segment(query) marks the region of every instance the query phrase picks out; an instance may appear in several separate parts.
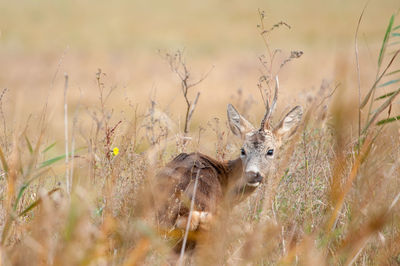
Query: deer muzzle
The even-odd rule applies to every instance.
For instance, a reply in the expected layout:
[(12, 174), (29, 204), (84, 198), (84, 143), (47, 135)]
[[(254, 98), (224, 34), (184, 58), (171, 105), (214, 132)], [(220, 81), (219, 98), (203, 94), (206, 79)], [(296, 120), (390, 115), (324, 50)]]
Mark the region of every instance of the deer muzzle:
[(249, 186), (256, 187), (262, 182), (263, 178), (263, 177), (260, 172), (252, 171), (247, 171), (245, 174), (247, 181), (247, 185)]

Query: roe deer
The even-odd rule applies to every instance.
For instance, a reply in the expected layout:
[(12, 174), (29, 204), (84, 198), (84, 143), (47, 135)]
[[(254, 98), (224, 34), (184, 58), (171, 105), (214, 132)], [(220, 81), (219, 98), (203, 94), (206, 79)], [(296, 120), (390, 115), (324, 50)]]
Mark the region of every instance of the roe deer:
[[(159, 224), (165, 228), (185, 230), (188, 224), (189, 231), (207, 230), (218, 206), (225, 197), (234, 204), (242, 200), (257, 188), (264, 179), (268, 176), (278, 149), (286, 137), (294, 133), (302, 117), (302, 110), (301, 106), (294, 107), (275, 128), (271, 127), (270, 121), (271, 115), (275, 107), (277, 98), (277, 86), (271, 107), (267, 102), (265, 115), (258, 130), (239, 113), (230, 103), (227, 108), (227, 114), (231, 131), (242, 139), (243, 145), (240, 151), (240, 155), (237, 159), (221, 162), (201, 153), (181, 153), (165, 166), (156, 177), (159, 189), (156, 196), (163, 199), (158, 214)], [(189, 225), (188, 220), (192, 200), (194, 204)], [(196, 191), (193, 190), (197, 185)]]

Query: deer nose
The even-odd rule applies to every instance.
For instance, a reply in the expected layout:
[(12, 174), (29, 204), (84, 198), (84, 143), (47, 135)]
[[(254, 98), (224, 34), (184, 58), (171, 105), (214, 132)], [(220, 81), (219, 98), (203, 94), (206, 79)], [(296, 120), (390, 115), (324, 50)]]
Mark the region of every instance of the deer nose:
[(259, 172), (249, 171), (250, 172), (246, 172), (247, 180), (248, 180), (248, 184), (251, 185), (258, 186), (261, 181), (262, 181), (263, 177)]

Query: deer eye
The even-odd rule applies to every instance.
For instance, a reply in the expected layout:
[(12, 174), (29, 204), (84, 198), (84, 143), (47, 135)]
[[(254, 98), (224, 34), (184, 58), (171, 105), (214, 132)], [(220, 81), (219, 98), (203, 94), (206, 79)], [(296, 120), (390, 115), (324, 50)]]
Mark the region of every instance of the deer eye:
[(274, 152), (274, 150), (273, 149), (269, 149), (267, 152), (267, 156), (273, 156)]
[(241, 156), (246, 156), (246, 152), (245, 152), (244, 148), (241, 148)]

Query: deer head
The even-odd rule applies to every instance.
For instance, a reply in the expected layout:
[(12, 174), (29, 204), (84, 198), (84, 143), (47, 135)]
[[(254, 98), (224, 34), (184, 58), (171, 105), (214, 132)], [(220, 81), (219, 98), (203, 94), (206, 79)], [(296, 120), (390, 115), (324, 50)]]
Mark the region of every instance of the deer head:
[(266, 108), (266, 112), (258, 130), (252, 124), (239, 114), (239, 112), (229, 103), (227, 110), (228, 119), (230, 127), (233, 133), (241, 138), (243, 143), (240, 153), (240, 157), (242, 161), (243, 169), (242, 175), (247, 186), (257, 187), (269, 173), (273, 166), (273, 162), (280, 146), (288, 137), (292, 135), (302, 119), (302, 110), (301, 106), (296, 106), (289, 112), (286, 115), (275, 128), (272, 128), (270, 121), (272, 113), (275, 107), (277, 98), (278, 84), (275, 89), (275, 95), (271, 107), (267, 101)]

